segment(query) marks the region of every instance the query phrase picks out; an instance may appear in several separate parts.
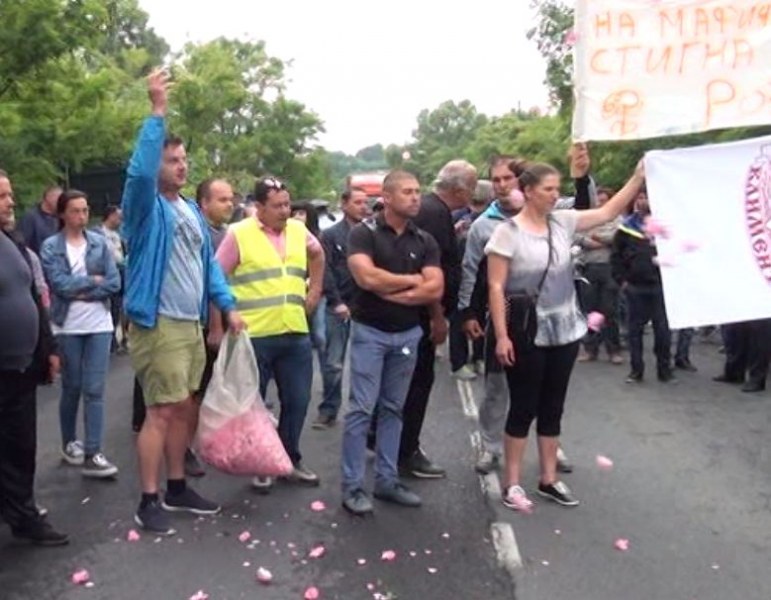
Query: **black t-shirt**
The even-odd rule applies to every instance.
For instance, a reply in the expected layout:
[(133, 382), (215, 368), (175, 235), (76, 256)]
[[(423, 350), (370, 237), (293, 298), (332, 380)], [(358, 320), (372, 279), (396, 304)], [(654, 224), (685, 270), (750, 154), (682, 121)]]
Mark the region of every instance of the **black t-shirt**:
[(437, 243), (441, 254), (441, 267), (443, 271), (445, 280), (444, 294), (441, 301), (447, 316), (457, 309), (458, 299), (461, 277), (461, 256), (452, 218), (451, 212), (445, 203), (434, 193), (430, 193), (422, 197), (420, 211), (413, 221), (420, 228), (431, 235)]
[[(371, 220), (357, 225), (351, 229), (348, 240), (348, 257), (357, 254), (365, 254), (371, 258), (375, 266), (394, 274), (419, 274), (424, 267), (431, 266), (440, 267), (440, 256), (439, 249), (433, 237), (409, 222), (403, 233), (399, 236), (385, 221), (382, 214)], [(386, 332), (397, 332), (409, 330), (420, 323), (421, 307), (398, 304), (386, 300), (374, 293), (362, 289), (357, 286), (351, 308), (353, 320)]]

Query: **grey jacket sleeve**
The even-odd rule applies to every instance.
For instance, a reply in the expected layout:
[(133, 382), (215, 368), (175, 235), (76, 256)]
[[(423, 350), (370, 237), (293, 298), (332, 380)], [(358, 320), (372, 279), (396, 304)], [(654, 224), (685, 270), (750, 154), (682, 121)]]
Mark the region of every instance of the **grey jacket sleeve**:
[(480, 220), (487, 217), (482, 216), (473, 224), (469, 231), (462, 263), (462, 272), (461, 283), (459, 293), (458, 310), (463, 310), (469, 307), (476, 282), (477, 275), (480, 263), (484, 258), (484, 248), (485, 242), (482, 232)]

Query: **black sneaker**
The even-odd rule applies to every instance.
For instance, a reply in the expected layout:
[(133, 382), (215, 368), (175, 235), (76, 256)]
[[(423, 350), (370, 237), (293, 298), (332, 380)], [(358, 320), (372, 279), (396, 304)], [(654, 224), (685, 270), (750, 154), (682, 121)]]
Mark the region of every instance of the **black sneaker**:
[(691, 362), (688, 358), (684, 360), (676, 360), (674, 364), (675, 369), (676, 369), (688, 372), (697, 372), (698, 370)]
[(424, 453), (422, 449), (418, 449), (414, 454), (399, 467), (403, 472), (416, 478), (429, 479), (437, 479), (446, 477), (446, 470), (432, 463)]
[(347, 495), (342, 502), (343, 507), (352, 514), (358, 516), (362, 516), (373, 512), (373, 506), (371, 501), (365, 491), (359, 488)]
[(321, 415), (320, 413), (311, 425), (312, 429), (317, 430), (324, 430), (329, 429), (335, 426), (337, 422), (336, 418), (329, 415)]
[(198, 515), (213, 515), (217, 514), (222, 510), (220, 505), (203, 498), (190, 487), (186, 487), (183, 492), (173, 495), (166, 492), (162, 505), (164, 510), (172, 512), (187, 512)]
[(134, 517), (134, 522), (144, 530), (155, 535), (168, 536), (173, 536), (177, 531), (171, 527), (169, 516), (161, 509), (161, 504), (157, 501), (153, 501), (142, 507), (141, 504)]
[(557, 457), (556, 470), (561, 473), (568, 474), (572, 473), (574, 469), (573, 464), (569, 460), (563, 449), (560, 447), (558, 447), (557, 452)]
[(658, 380), (663, 383), (674, 383), (678, 381), (671, 370), (667, 369), (668, 370), (662, 370), (658, 372)]
[(641, 372), (631, 371), (626, 378), (625, 382), (629, 384), (640, 383), (643, 379), (643, 375)]
[(539, 495), (552, 500), (563, 506), (570, 507), (578, 506), (579, 502), (573, 495), (571, 491), (567, 485), (560, 481), (558, 481), (553, 484), (546, 485), (542, 483), (539, 484), (537, 491)]
[(374, 493), (374, 497), (383, 501), (407, 507), (420, 507), (422, 503), (420, 496), (399, 482), (389, 486), (376, 486)]
[(198, 478), (205, 476), (206, 472), (203, 466), (194, 452), (189, 447), (186, 451), (184, 459), (184, 468), (186, 476)]
[(69, 544), (69, 539), (66, 534), (56, 531), (46, 520), (40, 519), (22, 527), (12, 529), (12, 533), (13, 537), (21, 540), (27, 541), (34, 545), (48, 547), (63, 546)]

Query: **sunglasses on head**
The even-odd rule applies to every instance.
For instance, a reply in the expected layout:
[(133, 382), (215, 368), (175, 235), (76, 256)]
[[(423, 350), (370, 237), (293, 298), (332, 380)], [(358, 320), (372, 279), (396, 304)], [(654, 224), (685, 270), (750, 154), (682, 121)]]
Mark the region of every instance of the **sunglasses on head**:
[(264, 178), (261, 183), (266, 187), (272, 189), (281, 191), (287, 189), (285, 184), (279, 180), (275, 178), (270, 177), (268, 178)]

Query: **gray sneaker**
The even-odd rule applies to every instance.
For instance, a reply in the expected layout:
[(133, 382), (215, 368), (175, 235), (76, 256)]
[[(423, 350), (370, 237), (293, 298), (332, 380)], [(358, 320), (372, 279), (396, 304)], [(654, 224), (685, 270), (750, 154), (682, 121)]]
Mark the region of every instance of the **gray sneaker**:
[(168, 514), (162, 509), (160, 503), (156, 501), (148, 504), (144, 507), (140, 507), (137, 511), (134, 517), (134, 521), (144, 530), (156, 535), (169, 536), (176, 534), (176, 530), (172, 528)]
[(268, 494), (274, 483), (272, 477), (267, 477), (257, 476), (252, 479), (251, 483), (252, 487), (256, 490), (261, 494)]
[(359, 488), (355, 490), (345, 497), (342, 503), (343, 507), (349, 512), (358, 516), (362, 516), (373, 512), (373, 506), (371, 501), (365, 491)]
[(408, 507), (420, 507), (422, 503), (421, 497), (401, 483), (398, 482), (389, 487), (381, 486), (376, 486), (374, 493), (374, 497), (382, 501), (388, 502)]
[(486, 449), (481, 452), (475, 465), (475, 470), (479, 473), (485, 475), (498, 468), (500, 461), (500, 456)]
[(283, 478), (281, 478), (289, 482), (315, 487), (320, 485), (320, 479), (318, 475), (309, 469), (298, 463), (294, 468), (291, 474)]
[(97, 453), (92, 456), (85, 458), (82, 469), (82, 473), (84, 477), (95, 478), (109, 478), (113, 477), (118, 473), (118, 469), (114, 464), (110, 463), (102, 453)]
[(82, 442), (78, 440), (73, 440), (75, 441), (68, 442), (61, 451), (62, 459), (71, 466), (81, 466), (84, 464), (85, 456), (84, 447)]

